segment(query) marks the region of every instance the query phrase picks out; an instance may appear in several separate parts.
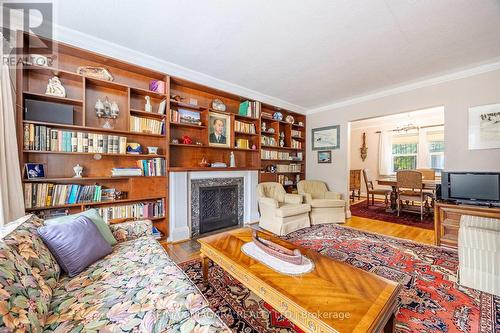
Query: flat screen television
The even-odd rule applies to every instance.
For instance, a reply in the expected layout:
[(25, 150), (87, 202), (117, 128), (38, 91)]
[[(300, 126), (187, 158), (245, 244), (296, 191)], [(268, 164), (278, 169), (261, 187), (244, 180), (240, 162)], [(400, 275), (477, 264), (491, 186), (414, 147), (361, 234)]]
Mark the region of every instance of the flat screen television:
[(500, 205), (500, 173), (490, 172), (442, 172), (441, 179), (441, 199), (463, 203), (486, 205)]

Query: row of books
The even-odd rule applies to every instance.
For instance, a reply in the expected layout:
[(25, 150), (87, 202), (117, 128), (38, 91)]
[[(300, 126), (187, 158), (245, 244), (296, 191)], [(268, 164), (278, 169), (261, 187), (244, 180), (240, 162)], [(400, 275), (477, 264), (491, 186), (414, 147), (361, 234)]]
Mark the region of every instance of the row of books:
[(121, 136), (93, 133), (61, 130), (39, 125), (29, 124), (25, 124), (24, 129), (24, 150), (64, 152), (82, 152), (99, 153), (122, 154), (126, 154), (127, 138)]
[(255, 118), (259, 118), (260, 114), (260, 104), (259, 102), (251, 101), (243, 101), (245, 102), (241, 102), (239, 106), (239, 110), (238, 114), (242, 116), (250, 117)]
[(164, 200), (162, 199), (146, 202), (141, 202), (124, 205), (118, 205), (106, 207), (100, 207), (98, 210), (99, 213), (106, 222), (116, 219), (134, 219), (164, 217)]
[(296, 148), (301, 149), (302, 147), (302, 142), (297, 140), (292, 139), (291, 142), (291, 146), (292, 148)]
[(291, 163), (289, 164), (277, 164), (276, 166), (276, 170), (278, 173), (281, 172), (301, 172), (301, 164), (295, 164)]
[(81, 203), (102, 202), (102, 187), (99, 185), (90, 185), (68, 184), (38, 183), (25, 183), (24, 188), (25, 208), (35, 208), (57, 206)]
[(256, 134), (256, 129), (255, 124), (251, 123), (243, 122), (237, 120), (234, 121), (235, 131), (240, 132), (248, 133), (252, 134)]
[(164, 158), (152, 158), (154, 159), (146, 160), (138, 160), (137, 163), (138, 166), (141, 171), (143, 176), (165, 176), (166, 174), (166, 163)]
[(277, 141), (274, 137), (262, 136), (261, 137), (261, 143), (262, 145), (273, 146), (277, 146)]
[(272, 160), (289, 160), (290, 158), (290, 153), (288, 152), (279, 151), (271, 150), (261, 150), (261, 159)]
[(295, 137), (302, 137), (302, 131), (297, 130), (293, 130), (293, 128), (291, 131), (291, 135)]
[(111, 169), (111, 173), (113, 177), (122, 177), (145, 176), (166, 176), (166, 163), (164, 158), (154, 158), (149, 160), (140, 160), (136, 161), (137, 167), (125, 167), (121, 168), (119, 167)]
[(299, 180), (300, 182), (300, 175), (296, 175), (295, 179), (295, 183), (293, 179), (293, 178), (290, 177), (286, 175), (278, 175), (278, 183), (289, 186), (290, 185), (295, 185)]
[(235, 142), (235, 147), (241, 149), (250, 149), (250, 143), (248, 139), (236, 139)]
[(135, 132), (155, 134), (159, 134), (164, 135), (165, 133), (165, 124), (164, 120), (160, 121), (154, 119), (130, 116), (130, 131)]

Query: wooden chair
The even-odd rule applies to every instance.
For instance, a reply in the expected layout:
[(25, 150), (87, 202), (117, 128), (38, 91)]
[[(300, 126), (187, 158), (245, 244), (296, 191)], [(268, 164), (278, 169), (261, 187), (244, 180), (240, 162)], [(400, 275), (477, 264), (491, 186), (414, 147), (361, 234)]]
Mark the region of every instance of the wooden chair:
[(436, 173), (434, 169), (416, 169), (415, 171), (422, 173), (422, 178), (425, 180), (435, 180), (436, 178)]
[[(407, 170), (403, 171), (397, 171), (397, 189), (396, 193), (397, 207), (397, 216), (399, 216), (402, 209), (403, 201), (408, 205), (411, 200), (413, 206), (415, 201), (419, 202), (420, 210), (420, 219), (423, 220), (425, 200), (425, 195), (423, 189), (423, 182), (422, 184), (423, 177), (421, 172), (412, 170)], [(406, 212), (418, 213), (419, 211), (407, 209)]]
[(370, 204), (370, 194), (372, 198), (372, 205), (374, 205), (374, 196), (375, 194), (380, 195), (384, 195), (385, 199), (385, 204), (387, 208), (389, 202), (388, 197), (389, 194), (390, 196), (391, 190), (383, 189), (378, 189), (374, 188), (373, 180), (371, 179), (369, 170), (367, 169), (363, 169), (363, 177), (367, 192), (367, 206), (371, 205)]
[[(353, 202), (356, 197), (357, 196), (358, 200), (360, 199), (361, 185), (361, 169), (357, 169), (355, 170), (350, 170), (350, 177), (349, 190), (351, 193), (351, 199)], [(357, 195), (356, 194), (357, 191)]]
[[(434, 169), (416, 169), (415, 171), (421, 172), (423, 180), (435, 180), (436, 178), (436, 173)], [(426, 198), (426, 204), (428, 207), (427, 199), (429, 198), (431, 202), (429, 206), (434, 207), (435, 195), (435, 189), (424, 189), (424, 194)]]

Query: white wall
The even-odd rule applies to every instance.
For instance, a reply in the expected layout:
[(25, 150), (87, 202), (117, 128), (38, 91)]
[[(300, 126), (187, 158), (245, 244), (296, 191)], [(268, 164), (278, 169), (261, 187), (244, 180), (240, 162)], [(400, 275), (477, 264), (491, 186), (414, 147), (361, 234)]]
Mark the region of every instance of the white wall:
[(308, 115), (307, 124), (309, 136), (312, 128), (334, 125), (340, 125), (340, 149), (332, 151), (332, 164), (317, 164), (317, 151), (312, 151), (311, 138), (307, 143), (308, 156), (306, 177), (310, 179), (319, 179), (327, 182), (330, 188), (347, 194), (348, 190), (350, 161), (348, 152), (350, 148), (348, 132), (348, 125), (350, 121), (422, 109), (442, 105), (445, 109), (445, 170), (490, 171), (500, 171), (500, 149), (486, 150), (468, 150), (468, 108), (472, 106), (496, 103), (500, 103), (500, 69), (462, 79), (451, 81), (369, 101), (318, 113)]

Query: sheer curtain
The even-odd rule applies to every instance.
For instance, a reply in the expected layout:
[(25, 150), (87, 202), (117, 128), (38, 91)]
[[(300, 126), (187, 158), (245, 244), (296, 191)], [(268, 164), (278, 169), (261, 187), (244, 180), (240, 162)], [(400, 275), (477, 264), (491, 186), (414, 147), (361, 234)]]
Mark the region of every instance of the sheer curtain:
[(379, 175), (388, 175), (392, 174), (393, 169), (392, 154), (392, 134), (387, 131), (381, 131), (379, 138)]
[(418, 139), (417, 164), (417, 168), (420, 169), (426, 169), (430, 168), (430, 161), (429, 146), (427, 136), (427, 130), (421, 128), (420, 130), (419, 128)]
[(14, 106), (12, 95), (12, 89), (8, 67), (2, 63), (0, 70), (0, 227), (24, 215), (24, 202), (19, 163), (17, 142), (16, 139), (16, 130)]

